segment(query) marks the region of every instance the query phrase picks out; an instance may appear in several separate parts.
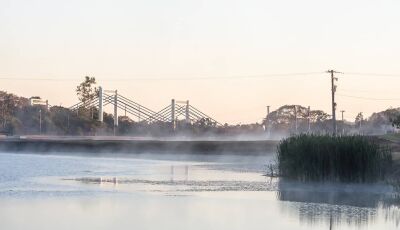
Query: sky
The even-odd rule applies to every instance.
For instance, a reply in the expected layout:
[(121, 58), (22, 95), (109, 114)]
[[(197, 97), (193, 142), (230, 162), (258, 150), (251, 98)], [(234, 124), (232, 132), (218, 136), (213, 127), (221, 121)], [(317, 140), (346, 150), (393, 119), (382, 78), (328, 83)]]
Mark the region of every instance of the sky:
[(0, 0), (0, 89), (25, 97), (40, 96), (54, 105), (70, 106), (77, 102), (75, 88), (86, 75), (96, 77), (98, 84), (107, 89), (117, 89), (120, 94), (156, 111), (166, 107), (172, 99), (189, 100), (191, 104), (220, 122), (234, 124), (260, 122), (266, 113), (266, 106), (270, 105), (272, 111), (285, 104), (299, 104), (331, 113), (330, 75), (324, 72), (332, 68), (344, 74), (338, 74), (337, 111), (345, 110), (345, 119), (353, 120), (359, 111), (366, 115), (392, 107), (400, 107), (400, 96), (398, 88), (400, 81), (400, 13), (400, 0), (301, 0), (247, 0), (243, 1), (229, 0), (170, 0), (166, 1), (156, 0), (139, 1), (131, 0), (71, 0), (67, 1), (49, 0)]

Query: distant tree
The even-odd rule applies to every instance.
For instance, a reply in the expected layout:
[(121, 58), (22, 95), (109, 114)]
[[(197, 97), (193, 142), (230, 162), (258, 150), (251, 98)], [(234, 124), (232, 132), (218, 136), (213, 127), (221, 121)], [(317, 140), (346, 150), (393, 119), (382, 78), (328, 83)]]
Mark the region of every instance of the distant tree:
[(400, 110), (398, 109), (397, 109), (390, 108), (385, 111), (384, 112), (385, 116), (389, 119), (389, 121), (392, 125), (393, 127), (400, 128)]
[(392, 119), (392, 126), (398, 128), (400, 128), (400, 116), (398, 116)]
[(126, 116), (120, 116), (119, 119), (118, 134), (123, 135), (127, 135), (132, 134), (136, 131), (137, 125), (133, 120)]
[(325, 122), (329, 117), (330, 119), (330, 115), (321, 110), (312, 110), (314, 111), (310, 111), (310, 121), (316, 123), (321, 122)]
[[(310, 117), (310, 122), (324, 122), (330, 116), (321, 110), (311, 110), (310, 112), (310, 116), (309, 116), (308, 112), (308, 108), (300, 105), (284, 105), (269, 114), (268, 119), (269, 123), (276, 124), (287, 124), (292, 123), (295, 119), (296, 116), (298, 121), (299, 122), (303, 122), (308, 121), (308, 117)], [(295, 111), (296, 108), (296, 113)], [(265, 120), (264, 123), (266, 122)]]
[(356, 127), (358, 125), (360, 125), (360, 123), (364, 121), (363, 115), (361, 111), (360, 113), (358, 113), (355, 119), (355, 123)]
[(93, 77), (85, 76), (85, 80), (77, 86), (76, 91), (77, 95), (79, 99), (82, 103), (86, 104), (93, 100), (97, 97), (99, 93), (99, 89), (96, 86), (96, 79)]
[(2, 91), (0, 91), (0, 132), (5, 132), (11, 134), (15, 132), (16, 128), (20, 123), (20, 122), (14, 119), (18, 112), (18, 110), (25, 106), (29, 105), (29, 100), (25, 98), (19, 97), (13, 94), (10, 94), (6, 92)]
[(373, 113), (368, 119), (368, 122), (371, 127), (375, 129), (380, 127), (381, 126), (385, 126), (392, 125), (394, 121), (396, 121), (397, 118), (400, 114), (399, 110), (397, 109), (390, 108), (386, 110), (385, 111)]
[(268, 118), (264, 119), (263, 123), (264, 125), (268, 124), (270, 128), (273, 132), (277, 132), (288, 133), (295, 129), (295, 123), (297, 123), (297, 132), (304, 132), (309, 131), (308, 121), (310, 121), (310, 127), (312, 132), (325, 132), (328, 128), (330, 115), (321, 110), (313, 110), (309, 111), (308, 108), (300, 105), (284, 105), (269, 114)]

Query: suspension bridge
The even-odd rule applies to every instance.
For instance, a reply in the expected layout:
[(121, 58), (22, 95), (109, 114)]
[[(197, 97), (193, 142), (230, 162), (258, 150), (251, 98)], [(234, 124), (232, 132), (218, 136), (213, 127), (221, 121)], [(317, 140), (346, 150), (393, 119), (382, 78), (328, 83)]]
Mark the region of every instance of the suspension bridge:
[(92, 108), (94, 107), (98, 108), (98, 120), (103, 123), (104, 107), (111, 104), (114, 108), (114, 126), (118, 126), (118, 112), (121, 110), (140, 121), (150, 123), (163, 122), (167, 122), (171, 123), (173, 128), (175, 128), (177, 122), (182, 120), (189, 125), (198, 122), (207, 122), (208, 125), (219, 126), (223, 125), (213, 118), (191, 105), (190, 106), (189, 100), (183, 101), (172, 99), (170, 104), (157, 112), (130, 99), (118, 93), (118, 90), (105, 90), (100, 86), (98, 96), (86, 103), (80, 102), (70, 107), (69, 110), (78, 112), (80, 108)]

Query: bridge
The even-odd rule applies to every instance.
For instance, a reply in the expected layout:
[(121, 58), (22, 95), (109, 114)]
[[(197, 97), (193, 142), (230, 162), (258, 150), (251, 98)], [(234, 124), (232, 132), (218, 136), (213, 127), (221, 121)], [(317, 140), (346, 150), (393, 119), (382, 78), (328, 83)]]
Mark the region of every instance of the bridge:
[(188, 124), (193, 124), (197, 122), (206, 122), (217, 127), (223, 125), (213, 118), (191, 105), (190, 106), (189, 100), (183, 101), (172, 99), (170, 104), (157, 112), (130, 99), (118, 93), (118, 90), (105, 90), (100, 86), (98, 96), (89, 102), (85, 103), (81, 102), (74, 105), (69, 108), (70, 110), (78, 113), (80, 108), (91, 108), (95, 107), (98, 108), (98, 121), (103, 122), (104, 107), (111, 104), (114, 108), (114, 126), (118, 126), (118, 114), (119, 110), (123, 110), (127, 114), (136, 118), (140, 121), (149, 123), (164, 122), (171, 123), (173, 128), (175, 128), (177, 122), (182, 120)]

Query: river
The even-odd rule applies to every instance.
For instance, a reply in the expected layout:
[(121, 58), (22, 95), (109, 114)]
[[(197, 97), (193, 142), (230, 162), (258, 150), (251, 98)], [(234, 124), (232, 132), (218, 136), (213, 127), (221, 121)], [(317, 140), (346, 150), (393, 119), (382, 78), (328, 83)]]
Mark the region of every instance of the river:
[(30, 154), (0, 153), (0, 228), (6, 230), (23, 229), (69, 229), (203, 229), (386, 229), (398, 229), (400, 219), (400, 210), (394, 201), (390, 198), (391, 188), (383, 184), (364, 185), (350, 184), (308, 184), (288, 182), (265, 176), (267, 165), (274, 161), (273, 154), (263, 156), (223, 155), (144, 154), (136, 155), (119, 155), (107, 154), (103, 156), (91, 157), (78, 154)]

